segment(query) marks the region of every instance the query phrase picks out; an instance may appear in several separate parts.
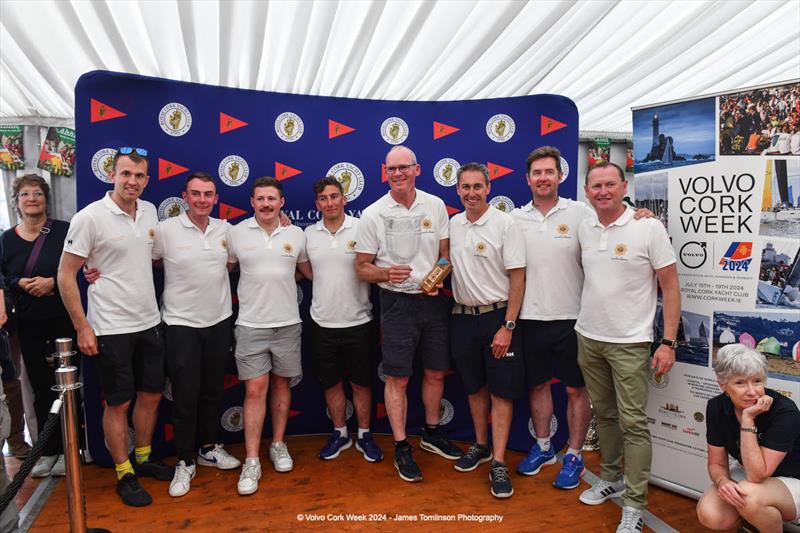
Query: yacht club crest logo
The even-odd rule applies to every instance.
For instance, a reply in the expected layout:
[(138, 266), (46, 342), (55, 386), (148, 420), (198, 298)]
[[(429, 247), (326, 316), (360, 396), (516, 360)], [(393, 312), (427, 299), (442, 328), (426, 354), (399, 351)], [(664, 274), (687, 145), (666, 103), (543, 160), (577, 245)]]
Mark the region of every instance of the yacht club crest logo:
[(249, 166), (245, 159), (237, 155), (229, 155), (220, 162), (218, 169), (218, 175), (223, 182), (230, 186), (236, 187), (242, 185), (247, 179), (249, 175)]
[(397, 117), (390, 117), (382, 122), (380, 129), (382, 138), (389, 144), (396, 145), (403, 143), (408, 138), (409, 132), (408, 124), (401, 118)]
[[(345, 414), (346, 420), (350, 420), (354, 413), (354, 406), (350, 399), (346, 399)], [(326, 406), (325, 413), (328, 419), (332, 420), (329, 409)]]
[(162, 201), (159, 206), (157, 211), (159, 220), (160, 221), (177, 216), (188, 210), (188, 203), (179, 197), (169, 197)]
[[(550, 422), (549, 435), (550, 440), (554, 436), (558, 428), (558, 421), (554, 413)], [(532, 418), (529, 418), (528, 425), (528, 429), (530, 434), (537, 439), (533, 423)]]
[(342, 188), (348, 202), (350, 202), (358, 198), (363, 191), (365, 183), (364, 175), (356, 165), (348, 162), (340, 162), (331, 167), (328, 171), (326, 175), (335, 177), (342, 186)]
[(96, 152), (92, 158), (91, 165), (92, 171), (96, 178), (106, 183), (112, 183), (109, 173), (113, 170), (113, 159), (117, 151), (116, 149), (110, 148), (102, 148)]
[(485, 242), (481, 241), (476, 244), (475, 249), (476, 255), (484, 255), (485, 252), (487, 247)]
[(565, 223), (562, 223), (557, 226), (557, 232), (559, 236), (568, 236), (569, 232), (569, 225)]
[(192, 115), (186, 106), (176, 102), (166, 104), (160, 111), (159, 116), (159, 123), (162, 130), (167, 134), (174, 137), (182, 136), (188, 132), (192, 125)]
[(625, 243), (619, 243), (615, 245), (614, 251), (614, 255), (613, 259), (622, 260), (627, 260), (628, 248)]
[(233, 406), (224, 412), (221, 417), (221, 424), (226, 431), (233, 432), (242, 431), (244, 426), (243, 411), (243, 406)]
[(451, 402), (443, 398), (441, 401), (439, 412), (440, 418), (440, 425), (445, 425), (449, 423), (453, 419), (454, 415), (454, 408)]
[(510, 213), (515, 207), (513, 201), (509, 198), (505, 196), (500, 195), (492, 198), (489, 202), (490, 205), (501, 211), (505, 213)]
[(486, 128), (486, 134), (491, 140), (498, 143), (502, 143), (506, 142), (512, 138), (515, 132), (515, 122), (509, 115), (503, 114), (496, 114), (487, 121)]
[(562, 174), (560, 181), (560, 183), (563, 183), (567, 178), (569, 174), (570, 167), (567, 161), (564, 157), (561, 157), (560, 160), (561, 164)]
[(459, 162), (451, 158), (443, 158), (436, 163), (433, 172), (436, 182), (445, 187), (450, 187), (456, 184), (457, 180), (457, 172), (460, 167)]
[(279, 138), (286, 142), (294, 142), (300, 139), (304, 132), (304, 124), (299, 115), (291, 112), (283, 112), (275, 119), (275, 131)]

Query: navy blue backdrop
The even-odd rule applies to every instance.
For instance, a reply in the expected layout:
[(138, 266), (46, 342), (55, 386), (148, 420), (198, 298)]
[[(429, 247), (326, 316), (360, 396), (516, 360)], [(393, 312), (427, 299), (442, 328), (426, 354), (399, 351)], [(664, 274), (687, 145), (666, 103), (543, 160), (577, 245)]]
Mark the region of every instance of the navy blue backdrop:
[[(111, 189), (106, 171), (117, 146), (145, 147), (150, 153), (150, 181), (142, 197), (156, 205), (161, 218), (178, 214), (183, 207), (179, 198), (187, 176), (194, 171), (204, 171), (216, 177), (221, 204), (214, 214), (235, 224), (252, 215), (249, 201), (250, 181), (265, 174), (281, 178), (286, 197), (286, 211), (296, 225), (305, 226), (318, 220), (311, 184), (324, 175), (335, 174), (346, 188), (348, 213), (355, 215), (389, 190), (381, 166), (392, 144), (403, 144), (414, 149), (423, 170), (417, 180), (418, 188), (442, 197), (451, 215), (462, 209), (454, 186), (456, 166), (474, 160), (488, 165), (492, 179), (491, 202), (504, 211), (531, 200), (524, 173), (525, 158), (533, 148), (546, 144), (560, 148), (568, 168), (562, 192), (571, 196), (576, 190), (578, 115), (573, 101), (554, 95), (448, 102), (399, 102), (296, 95), (227, 88), (95, 70), (82, 76), (76, 86), (77, 208), (81, 208)], [(304, 337), (302, 358), (305, 375), (294, 387), (287, 434), (327, 433), (331, 427)], [(92, 359), (83, 357), (89, 450), (99, 464), (112, 464), (103, 439), (101, 422), (102, 404)], [(471, 442), (473, 435), (467, 400), (458, 377), (453, 373), (447, 376), (442, 412), (444, 426), (452, 437)], [(221, 417), (220, 441), (228, 443), (243, 441), (241, 408), (245, 387), (237, 380), (231, 356)], [(509, 448), (525, 451), (532, 443), (529, 409), (525, 398), (516, 403)], [(173, 454), (170, 387), (166, 388), (153, 445), (159, 455)], [(373, 432), (390, 433), (379, 369), (379, 352), (376, 346)], [(409, 387), (408, 426), (410, 434), (417, 434), (425, 419), (420, 398), (420, 381), (418, 372)], [(553, 441), (558, 449), (566, 443), (565, 393), (560, 383), (553, 383), (556, 411)], [(303, 281), (298, 290), (303, 321), (309, 320), (311, 285)]]

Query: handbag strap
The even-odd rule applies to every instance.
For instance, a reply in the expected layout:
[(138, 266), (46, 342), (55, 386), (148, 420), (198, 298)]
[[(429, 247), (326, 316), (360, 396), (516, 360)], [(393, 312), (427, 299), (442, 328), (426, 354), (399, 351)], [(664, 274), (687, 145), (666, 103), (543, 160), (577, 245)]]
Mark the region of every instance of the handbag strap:
[(34, 243), (33, 249), (24, 268), (23, 277), (27, 278), (31, 277), (35, 266), (45, 242), (45, 240), (53, 224), (53, 220), (49, 218), (46, 221)]

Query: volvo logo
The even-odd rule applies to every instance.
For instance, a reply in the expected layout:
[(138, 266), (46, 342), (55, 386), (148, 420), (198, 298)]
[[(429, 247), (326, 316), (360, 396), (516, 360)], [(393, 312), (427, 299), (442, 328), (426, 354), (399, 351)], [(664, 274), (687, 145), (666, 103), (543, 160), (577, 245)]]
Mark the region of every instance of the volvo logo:
[(707, 258), (707, 254), (706, 249), (707, 243), (703, 241), (689, 241), (681, 247), (679, 255), (681, 263), (686, 267), (690, 269), (697, 269), (704, 265)]

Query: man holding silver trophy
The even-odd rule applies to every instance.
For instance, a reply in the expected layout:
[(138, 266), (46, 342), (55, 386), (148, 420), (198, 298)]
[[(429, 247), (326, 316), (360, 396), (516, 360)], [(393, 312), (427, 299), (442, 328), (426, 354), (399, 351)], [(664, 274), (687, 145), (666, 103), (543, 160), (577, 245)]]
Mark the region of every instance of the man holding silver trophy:
[(449, 265), (448, 215), (442, 199), (415, 188), (415, 181), (421, 170), (414, 152), (405, 146), (393, 146), (386, 157), (385, 168), (390, 188), (389, 192), (364, 210), (358, 229), (356, 271), (360, 280), (380, 285), (382, 340), (382, 365), (386, 380), (384, 397), (395, 443), (394, 463), (402, 479), (411, 482), (422, 481), (422, 472), (413, 458), (412, 449), (406, 438), (407, 399), (406, 392), (415, 357), (419, 357), (424, 370), (422, 392), (425, 416), (421, 448), (451, 460), (458, 460), (464, 453), (446, 437), (439, 426), (445, 374), (450, 367), (448, 337), (448, 303), (434, 285), (430, 292), (423, 291), (428, 274), (436, 268), (446, 273), (438, 263)]

